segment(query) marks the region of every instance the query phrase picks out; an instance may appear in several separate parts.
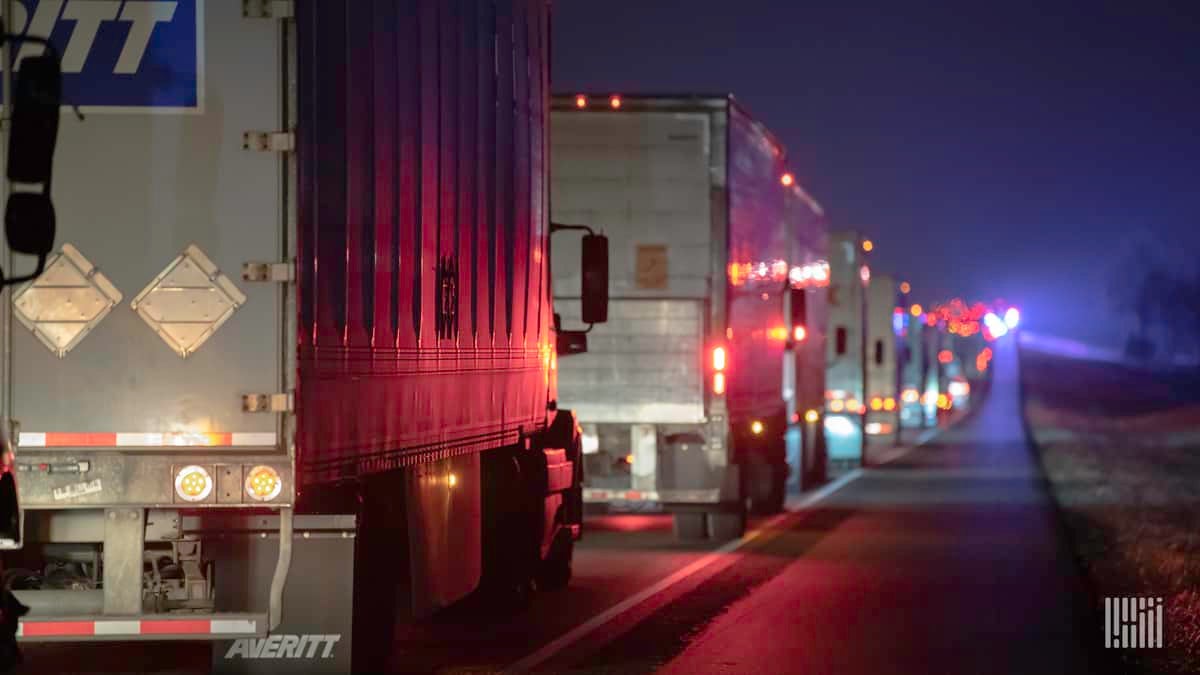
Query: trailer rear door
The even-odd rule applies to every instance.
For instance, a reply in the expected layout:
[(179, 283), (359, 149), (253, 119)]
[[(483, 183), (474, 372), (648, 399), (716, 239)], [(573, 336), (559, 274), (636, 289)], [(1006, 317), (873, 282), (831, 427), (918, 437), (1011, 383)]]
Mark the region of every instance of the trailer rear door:
[[(86, 120), (64, 111), (56, 156), (53, 197), (58, 216), (58, 256), (38, 281), (6, 297), (5, 412), (19, 423), (19, 445), (67, 452), (82, 449), (161, 452), (162, 447), (282, 448), (280, 415), (244, 413), (242, 395), (280, 393), (283, 381), (285, 345), (293, 341), (284, 330), (285, 285), (245, 281), (243, 263), (286, 260), (284, 155), (289, 137), (246, 133), (280, 131), (285, 95), (281, 20), (244, 16), (241, 2), (182, 0), (175, 2), (63, 3), (44, 1), (20, 4), (14, 22), (54, 28), (52, 35), (64, 56), (64, 98), (83, 107)], [(5, 271), (13, 270), (12, 255), (7, 255)]]

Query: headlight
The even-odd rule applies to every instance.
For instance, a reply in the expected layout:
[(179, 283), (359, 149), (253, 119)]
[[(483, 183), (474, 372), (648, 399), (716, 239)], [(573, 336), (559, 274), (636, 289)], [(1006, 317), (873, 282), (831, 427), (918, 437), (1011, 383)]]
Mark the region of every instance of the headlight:
[(246, 493), (253, 501), (269, 501), (278, 497), (282, 489), (282, 481), (277, 471), (269, 466), (262, 465), (253, 467), (247, 475), (245, 482)]
[(174, 483), (177, 495), (182, 499), (189, 502), (199, 502), (204, 500), (211, 494), (213, 487), (213, 481), (208, 471), (201, 466), (191, 465), (183, 468), (177, 472)]

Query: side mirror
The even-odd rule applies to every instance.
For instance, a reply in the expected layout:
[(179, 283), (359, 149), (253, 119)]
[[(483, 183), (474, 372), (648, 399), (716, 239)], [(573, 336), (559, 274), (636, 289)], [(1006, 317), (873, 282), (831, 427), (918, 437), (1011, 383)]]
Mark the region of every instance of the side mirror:
[(7, 178), (14, 183), (41, 184), (41, 192), (15, 191), (10, 194), (5, 210), (5, 233), (9, 247), (16, 253), (38, 257), (38, 261), (33, 274), (9, 278), (0, 273), (0, 285), (9, 285), (35, 279), (43, 272), (47, 257), (53, 249), (56, 232), (56, 216), (50, 197), (53, 157), (58, 132), (62, 90), (61, 71), (57, 54), (48, 45), (45, 55), (22, 58), (15, 81), (6, 170)]
[(609, 284), (608, 239), (604, 235), (587, 234), (582, 239), (582, 253), (581, 268), (582, 272), (581, 293), (581, 317), (583, 322), (590, 324), (607, 322)]

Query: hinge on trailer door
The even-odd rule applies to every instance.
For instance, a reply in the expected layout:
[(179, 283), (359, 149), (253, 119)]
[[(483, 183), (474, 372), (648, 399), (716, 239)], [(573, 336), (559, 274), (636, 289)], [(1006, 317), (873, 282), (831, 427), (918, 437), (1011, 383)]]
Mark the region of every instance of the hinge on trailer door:
[(243, 18), (269, 18), (282, 19), (293, 18), (295, 7), (294, 0), (243, 0)]
[(295, 147), (295, 134), (289, 131), (248, 131), (243, 133), (243, 149), (259, 151), (282, 152), (292, 152)]
[(243, 264), (242, 271), (242, 277), (244, 281), (253, 282), (269, 282), (290, 283), (295, 281), (295, 266), (289, 262), (282, 263), (248, 262)]
[(243, 395), (243, 411), (251, 413), (288, 413), (294, 411), (294, 395), (289, 391), (288, 393), (260, 394), (249, 394)]

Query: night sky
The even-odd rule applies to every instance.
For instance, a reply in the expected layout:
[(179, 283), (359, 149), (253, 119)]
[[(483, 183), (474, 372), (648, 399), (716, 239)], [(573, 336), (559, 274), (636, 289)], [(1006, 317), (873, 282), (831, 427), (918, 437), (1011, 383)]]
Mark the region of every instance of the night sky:
[(553, 81), (556, 91), (733, 93), (786, 143), (796, 175), (826, 209), (833, 227), (856, 227), (876, 240), (876, 268), (910, 281), (920, 302), (960, 295), (973, 299), (1004, 297), (1020, 304), (1031, 330), (1113, 345), (1126, 335), (1128, 322), (1110, 311), (1106, 287), (1121, 254), (1135, 238), (1163, 241), (1175, 252), (1200, 251), (1200, 2), (1049, 2), (966, 3), (905, 1), (815, 3), (777, 0), (558, 0), (555, 4)]

